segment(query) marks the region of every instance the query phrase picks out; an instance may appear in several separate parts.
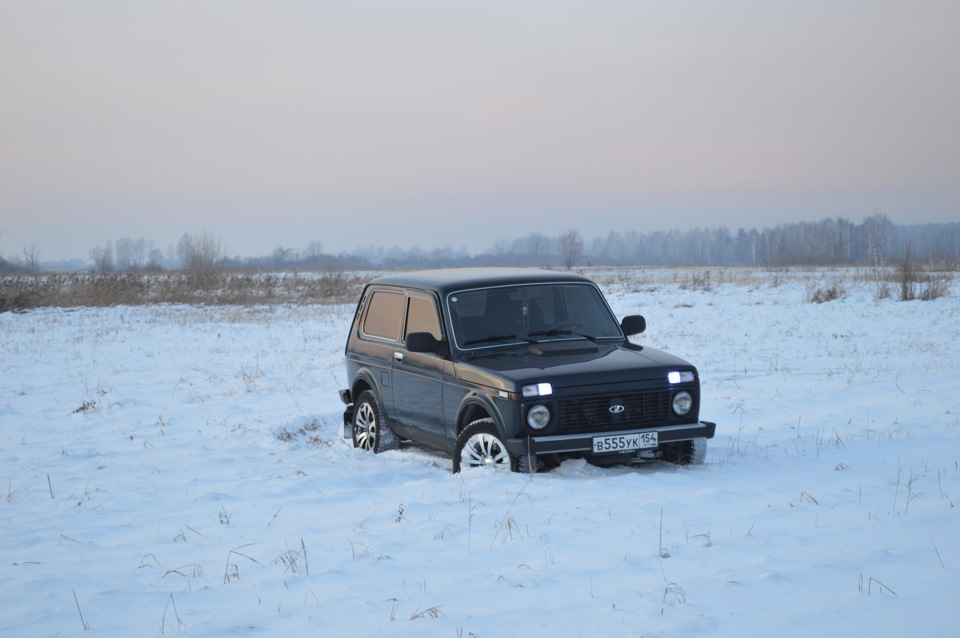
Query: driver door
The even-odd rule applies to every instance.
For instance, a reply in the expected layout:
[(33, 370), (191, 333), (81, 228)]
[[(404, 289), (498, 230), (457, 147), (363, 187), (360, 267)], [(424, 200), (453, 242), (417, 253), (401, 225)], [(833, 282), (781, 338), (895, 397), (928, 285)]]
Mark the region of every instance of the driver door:
[[(401, 427), (436, 435), (443, 434), (443, 376), (444, 360), (435, 353), (409, 352), (405, 347), (398, 347), (394, 352), (392, 365), (393, 369), (393, 386), (394, 414)], [(438, 341), (443, 340), (436, 300), (433, 296), (424, 293), (408, 291), (403, 340), (405, 344), (407, 335), (416, 332), (426, 332), (432, 334)]]

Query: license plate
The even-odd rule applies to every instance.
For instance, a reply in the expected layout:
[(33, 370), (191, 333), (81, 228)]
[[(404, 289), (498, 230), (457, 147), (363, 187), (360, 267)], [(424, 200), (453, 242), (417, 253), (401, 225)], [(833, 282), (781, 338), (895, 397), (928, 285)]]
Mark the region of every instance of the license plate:
[(639, 449), (654, 448), (658, 446), (658, 432), (647, 432), (623, 435), (617, 435), (599, 436), (593, 438), (593, 453), (610, 453), (629, 452)]

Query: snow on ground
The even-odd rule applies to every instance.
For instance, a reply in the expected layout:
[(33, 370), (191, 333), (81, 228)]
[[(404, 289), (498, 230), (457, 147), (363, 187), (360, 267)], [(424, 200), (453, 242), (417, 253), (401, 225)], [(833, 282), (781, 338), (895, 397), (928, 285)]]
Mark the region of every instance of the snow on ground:
[[(923, 303), (876, 299), (875, 286), (855, 273), (713, 273), (710, 281), (673, 270), (595, 273), (617, 314), (643, 313), (649, 325), (640, 342), (681, 355), (699, 366), (703, 384), (702, 417), (719, 423), (705, 466), (600, 469), (575, 461), (538, 476), (450, 472), (450, 459), (416, 447), (374, 457), (339, 439), (342, 348), (353, 307), (200, 308), (156, 307), (38, 311), (0, 316), (0, 636), (314, 635), (323, 636), (843, 636), (960, 635), (960, 512), (960, 295)], [(825, 304), (809, 303), (811, 288), (840, 280), (848, 296)]]

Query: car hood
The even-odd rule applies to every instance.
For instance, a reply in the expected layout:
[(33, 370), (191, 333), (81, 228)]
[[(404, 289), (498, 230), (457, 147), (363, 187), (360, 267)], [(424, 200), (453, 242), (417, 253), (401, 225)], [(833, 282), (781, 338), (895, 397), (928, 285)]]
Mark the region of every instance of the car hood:
[(481, 354), (471, 354), (456, 363), (457, 376), (465, 381), (516, 392), (523, 384), (549, 381), (555, 389), (583, 386), (661, 380), (665, 382), (667, 370), (690, 370), (696, 373), (695, 367), (683, 359), (662, 351), (629, 343), (595, 343), (585, 340), (568, 340), (489, 350)]

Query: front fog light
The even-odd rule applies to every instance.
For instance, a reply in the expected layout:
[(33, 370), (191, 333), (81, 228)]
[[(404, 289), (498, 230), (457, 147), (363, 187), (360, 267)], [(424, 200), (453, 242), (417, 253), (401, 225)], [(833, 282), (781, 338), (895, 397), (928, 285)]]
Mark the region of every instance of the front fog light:
[(676, 394), (673, 399), (672, 406), (674, 413), (679, 416), (686, 415), (690, 410), (693, 404), (692, 396), (687, 391), (681, 391)]
[(551, 414), (549, 410), (545, 405), (539, 404), (531, 407), (527, 414), (527, 424), (533, 429), (540, 430), (546, 427), (549, 423)]

